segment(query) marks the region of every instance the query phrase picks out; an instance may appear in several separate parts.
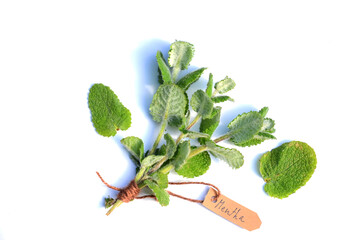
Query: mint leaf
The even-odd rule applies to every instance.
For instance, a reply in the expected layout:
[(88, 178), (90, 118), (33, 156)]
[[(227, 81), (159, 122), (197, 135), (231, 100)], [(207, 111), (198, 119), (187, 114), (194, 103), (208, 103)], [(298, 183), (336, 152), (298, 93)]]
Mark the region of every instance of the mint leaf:
[(209, 79), (207, 85), (206, 91), (205, 91), (208, 96), (211, 97), (212, 97), (212, 93), (213, 89), (212, 86), (213, 88), (213, 76), (210, 72), (209, 77)]
[[(178, 174), (184, 177), (191, 178), (197, 177), (203, 175), (208, 170), (211, 163), (211, 159), (208, 153), (206, 151), (187, 159), (183, 165), (176, 170), (177, 174)], [(196, 147), (191, 148), (195, 150)]]
[(127, 130), (131, 125), (131, 114), (129, 110), (120, 102), (117, 96), (109, 87), (102, 84), (95, 84), (89, 89), (88, 101), (88, 105), (91, 112), (92, 120), (94, 126), (96, 130), (100, 135), (108, 137), (116, 135), (117, 130)]
[(278, 198), (283, 198), (287, 197), (306, 184), (313, 174), (317, 163), (316, 155), (313, 149), (308, 144), (297, 141), (290, 141), (292, 142), (285, 143), (278, 147), (264, 154), (260, 160), (260, 172), (266, 183), (264, 189), (270, 196)]
[(153, 174), (152, 177), (153, 180), (156, 181), (156, 182), (160, 188), (165, 189), (168, 187), (168, 175), (161, 172), (157, 172)]
[(178, 86), (186, 91), (189, 87), (199, 79), (206, 68), (201, 68), (199, 69), (194, 71), (186, 75), (180, 79), (177, 83)]
[(244, 143), (252, 139), (261, 129), (263, 125), (264, 120), (260, 113), (255, 111), (250, 112), (239, 115), (233, 120), (229, 123), (228, 128), (230, 129), (228, 133), (227, 134), (230, 138), (230, 139), (234, 144), (238, 146), (242, 146), (243, 144)]
[(207, 133), (203, 133), (192, 131), (186, 130), (182, 130), (182, 133), (186, 135), (183, 137), (192, 139), (203, 138), (210, 138), (210, 135), (206, 134)]
[(129, 151), (132, 156), (140, 162), (144, 157), (144, 145), (143, 141), (139, 138), (137, 137), (132, 136), (124, 138), (121, 141), (122, 145)]
[(265, 132), (259, 132), (251, 139), (247, 141), (240, 144), (241, 147), (248, 147), (252, 146), (257, 145), (265, 141), (265, 140), (276, 139), (272, 134)]
[[(214, 132), (218, 126), (220, 122), (221, 107), (214, 107), (210, 117), (205, 119), (202, 119), (200, 126), (200, 132), (203, 133), (207, 134), (211, 137)], [(205, 139), (199, 139), (200, 144), (204, 144), (205, 143)]]
[(160, 122), (167, 121), (169, 125), (173, 126), (177, 126), (177, 127), (181, 125), (184, 117), (185, 117), (186, 99), (184, 91), (181, 88), (174, 84), (162, 84), (158, 89), (153, 98), (150, 108), (150, 112), (153, 118), (156, 122)]
[(211, 114), (213, 109), (213, 103), (210, 98), (205, 92), (201, 90), (197, 90), (193, 95), (191, 99), (190, 104), (193, 110), (203, 117), (201, 118), (206, 118), (210, 117)]
[(144, 168), (150, 167), (155, 164), (159, 162), (163, 157), (164, 159), (164, 156), (154, 155), (150, 155), (143, 159), (141, 163), (141, 167)]
[(187, 69), (193, 57), (194, 53), (194, 49), (193, 45), (187, 42), (181, 41), (177, 41), (170, 45), (169, 56), (168, 61), (170, 66), (173, 67), (179, 68), (183, 70)]
[(157, 62), (159, 67), (159, 70), (161, 74), (162, 78), (162, 83), (164, 83), (168, 84), (172, 83), (172, 79), (170, 70), (165, 61), (161, 52), (159, 50), (156, 55)]
[(112, 198), (108, 196), (109, 197), (105, 198), (105, 207), (106, 209), (110, 207), (115, 203), (115, 199)]
[(260, 110), (259, 111), (259, 112), (263, 118), (265, 117), (269, 110), (269, 108), (268, 107), (264, 107)]
[(190, 145), (190, 141), (182, 141), (178, 146), (176, 153), (172, 159), (171, 158), (171, 163), (175, 168), (176, 171), (180, 168), (185, 164), (185, 161), (189, 154), (191, 150)]
[(173, 138), (172, 138), (170, 134), (168, 134), (168, 133), (164, 135), (164, 137), (166, 141), (166, 156), (171, 159), (174, 154), (176, 150), (176, 143)]
[(274, 129), (275, 123), (275, 121), (269, 118), (264, 118), (263, 125), (261, 129), (261, 131), (270, 133), (274, 133), (275, 131), (275, 127)]
[(215, 96), (217, 97), (212, 97), (211, 100), (215, 103), (219, 103), (227, 101), (232, 101), (232, 102), (235, 100), (228, 96)]
[(218, 93), (222, 94), (227, 92), (233, 89), (236, 85), (234, 81), (230, 78), (229, 77), (225, 77), (224, 79), (220, 81), (215, 84), (215, 88), (218, 92)]
[(211, 152), (215, 157), (224, 161), (231, 167), (234, 169), (240, 168), (243, 164), (244, 162), (244, 158), (243, 156), (238, 150), (234, 149), (225, 148), (215, 144), (213, 141), (209, 140), (210, 141), (206, 141), (207, 150)]
[(169, 195), (166, 190), (165, 190), (158, 185), (154, 181), (150, 180), (145, 180), (145, 184), (152, 190), (161, 206), (167, 206), (169, 203)]

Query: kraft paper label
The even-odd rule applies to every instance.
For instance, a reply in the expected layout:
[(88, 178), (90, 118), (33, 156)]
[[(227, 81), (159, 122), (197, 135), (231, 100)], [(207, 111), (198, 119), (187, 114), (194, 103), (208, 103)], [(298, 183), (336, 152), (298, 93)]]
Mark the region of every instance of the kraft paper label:
[(259, 228), (261, 224), (261, 221), (258, 215), (253, 211), (220, 194), (216, 202), (214, 198), (216, 195), (216, 191), (212, 188), (210, 188), (203, 202), (203, 206), (204, 206), (215, 213), (235, 224), (247, 230), (251, 231)]

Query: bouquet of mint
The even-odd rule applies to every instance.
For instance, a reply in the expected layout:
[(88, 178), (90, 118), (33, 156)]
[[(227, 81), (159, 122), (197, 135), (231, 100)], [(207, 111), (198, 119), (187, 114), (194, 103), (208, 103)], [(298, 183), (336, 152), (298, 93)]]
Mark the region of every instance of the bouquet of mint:
[[(167, 61), (159, 50), (156, 55), (159, 71), (159, 81), (160, 85), (153, 97), (149, 110), (153, 120), (160, 124), (159, 133), (151, 149), (145, 151), (142, 139), (135, 136), (127, 137), (121, 140), (122, 145), (129, 151), (130, 157), (135, 163), (137, 167), (137, 173), (133, 181), (124, 189), (120, 189), (107, 185), (120, 191), (116, 198), (106, 198), (106, 207), (111, 207), (107, 214), (109, 214), (122, 203), (138, 198), (141, 189), (146, 187), (150, 189), (159, 203), (163, 206), (168, 205), (170, 192), (166, 190), (168, 186), (168, 175), (171, 170), (185, 178), (193, 178), (204, 174), (208, 169), (211, 163), (210, 155), (224, 161), (233, 169), (239, 169), (243, 164), (244, 158), (241, 152), (236, 148), (226, 148), (218, 144), (223, 141), (228, 141), (238, 147), (246, 147), (256, 145), (270, 139), (274, 139), (275, 123), (271, 118), (267, 117), (268, 107), (258, 110), (240, 114), (228, 124), (228, 131), (214, 139), (213, 134), (219, 124), (222, 110), (220, 104), (229, 101), (234, 101), (226, 94), (235, 87), (235, 83), (229, 76), (215, 83), (212, 74), (209, 75), (207, 84), (204, 89), (199, 89), (190, 97), (185, 91), (194, 83), (199, 80), (206, 68), (201, 68), (180, 77), (180, 72), (187, 69), (194, 55), (194, 48), (192, 44), (181, 41), (175, 41), (170, 47)], [(265, 190), (273, 196), (278, 197), (286, 197), (308, 181), (315, 168), (316, 162), (314, 151), (308, 145), (299, 142), (284, 146), (280, 149), (267, 153), (261, 160), (261, 173), (267, 183)], [(131, 112), (123, 105), (115, 94), (109, 87), (102, 84), (95, 84), (90, 88), (88, 101), (94, 127), (98, 134), (107, 137), (114, 136), (118, 130), (127, 130), (131, 125)], [(174, 138), (167, 132), (167, 128), (175, 128), (179, 130), (178, 136)], [(200, 120), (199, 130), (192, 128)], [(190, 139), (196, 139), (197, 144), (191, 144)], [(163, 137), (166, 143), (160, 146), (160, 142)], [(193, 119), (189, 119), (191, 115), (196, 115)]]

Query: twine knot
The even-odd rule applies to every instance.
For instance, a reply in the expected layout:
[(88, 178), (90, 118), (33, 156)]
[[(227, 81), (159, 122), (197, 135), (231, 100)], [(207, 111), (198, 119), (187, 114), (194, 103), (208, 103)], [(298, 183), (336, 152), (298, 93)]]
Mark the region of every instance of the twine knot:
[(125, 188), (121, 188), (118, 193), (117, 198), (125, 203), (129, 202), (133, 200), (137, 197), (140, 192), (140, 189), (137, 184), (133, 179)]

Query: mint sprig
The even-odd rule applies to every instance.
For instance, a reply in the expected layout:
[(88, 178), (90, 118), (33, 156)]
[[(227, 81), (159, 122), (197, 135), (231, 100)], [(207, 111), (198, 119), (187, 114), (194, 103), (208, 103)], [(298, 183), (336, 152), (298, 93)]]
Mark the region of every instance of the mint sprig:
[[(137, 165), (137, 173), (135, 177), (135, 181), (139, 188), (148, 187), (154, 194), (160, 204), (164, 206), (169, 205), (169, 195), (166, 189), (168, 185), (168, 175), (171, 170), (185, 178), (194, 178), (206, 173), (211, 163), (211, 155), (227, 163), (232, 169), (239, 169), (244, 164), (244, 157), (238, 149), (221, 146), (220, 142), (227, 140), (237, 147), (257, 145), (268, 139), (274, 139), (275, 121), (266, 117), (269, 108), (265, 107), (258, 111), (251, 111), (247, 113), (241, 113), (228, 124), (229, 131), (215, 139), (213, 135), (220, 123), (222, 108), (218, 104), (234, 100), (225, 94), (235, 88), (236, 84), (231, 78), (227, 77), (215, 83), (211, 73), (204, 89), (196, 89), (190, 99), (187, 90), (200, 79), (206, 68), (200, 68), (179, 78), (180, 72), (187, 69), (194, 55), (194, 45), (183, 41), (175, 41), (170, 47), (167, 60), (163, 57), (163, 53), (158, 51), (155, 58), (158, 64), (160, 85), (153, 97), (149, 110), (154, 121), (160, 124), (159, 132), (150, 151), (145, 151), (143, 142), (140, 138), (133, 136), (125, 137), (120, 141)], [(92, 122), (97, 132), (103, 136), (114, 136), (118, 130), (127, 130), (131, 123), (131, 115), (128, 109), (122, 105), (118, 98), (110, 88), (101, 84), (94, 84), (89, 91), (88, 101), (92, 116)], [(269, 176), (268, 157), (264, 156), (263, 161), (263, 174), (274, 183), (276, 175)], [(106, 203), (107, 207), (112, 206), (108, 214), (121, 204), (121, 201), (107, 198)], [(171, 128), (179, 129), (179, 136), (173, 136), (167, 131)], [(194, 125), (200, 121), (200, 128), (195, 130)], [(163, 137), (166, 144), (158, 146)], [(191, 112), (196, 116), (190, 120)], [(194, 138), (198, 141), (190, 141)]]

